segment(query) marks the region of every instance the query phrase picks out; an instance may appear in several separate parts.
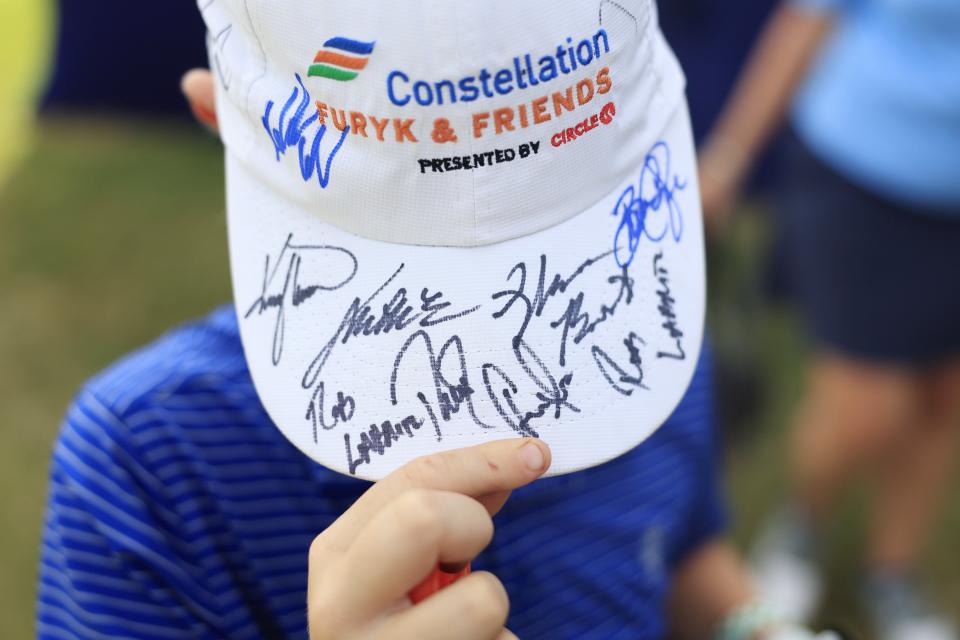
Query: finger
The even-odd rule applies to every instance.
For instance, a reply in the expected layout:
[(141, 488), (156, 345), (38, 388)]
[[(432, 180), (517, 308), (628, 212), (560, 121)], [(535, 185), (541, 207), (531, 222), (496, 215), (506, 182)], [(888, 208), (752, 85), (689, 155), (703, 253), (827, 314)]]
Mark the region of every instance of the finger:
[(416, 606), (396, 614), (382, 626), (379, 636), (385, 638), (404, 638), (434, 640), (496, 640), (513, 637), (511, 633), (505, 636), (503, 627), (509, 611), (509, 602), (505, 588), (496, 577), (486, 572), (476, 572), (443, 589)]
[[(511, 491), (502, 491), (477, 497), (476, 499), (487, 511), (492, 516), (499, 512), (511, 495)], [(463, 562), (441, 562), (439, 567), (443, 572), (454, 574), (461, 572), (469, 562), (461, 561)]]
[(470, 562), (466, 561), (459, 561), (457, 562), (441, 562), (438, 566), (439, 570), (447, 574), (458, 574), (464, 570)]
[(185, 74), (181, 81), (181, 89), (187, 99), (192, 111), (197, 119), (203, 124), (215, 130), (218, 125), (215, 107), (215, 96), (213, 76), (209, 70), (203, 69), (193, 69)]
[[(317, 540), (323, 548), (333, 553), (341, 553), (346, 550), (362, 529), (381, 509), (406, 491), (417, 488), (450, 491), (474, 497), (509, 491), (527, 484), (541, 476), (550, 467), (551, 457), (549, 446), (540, 440), (527, 438), (495, 441), (468, 448), (439, 453), (419, 458), (405, 465), (373, 486)], [(494, 499), (489, 505), (499, 508), (503, 503)]]
[[(464, 563), (473, 559), (492, 540), (493, 526), (491, 518), (482, 505), (473, 499), (457, 493), (426, 490), (410, 490), (380, 511), (358, 537), (345, 554), (331, 577), (330, 597), (338, 597), (337, 606), (345, 617), (346, 624), (371, 618), (403, 597), (435, 569), (438, 563)], [(342, 584), (350, 584), (350, 590), (342, 590)]]
[(500, 491), (475, 497), (487, 510), (492, 515), (496, 515), (508, 500), (511, 494), (511, 491)]

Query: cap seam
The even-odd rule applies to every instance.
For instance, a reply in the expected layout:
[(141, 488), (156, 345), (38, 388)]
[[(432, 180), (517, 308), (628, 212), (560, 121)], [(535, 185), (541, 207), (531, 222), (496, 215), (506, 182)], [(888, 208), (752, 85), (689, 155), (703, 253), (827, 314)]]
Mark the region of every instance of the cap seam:
[(252, 113), (250, 103), (254, 87), (258, 83), (267, 75), (269, 65), (266, 52), (256, 24), (254, 22), (253, 15), (249, 7), (249, 0), (243, 0), (243, 7), (246, 14), (251, 30), (251, 34), (256, 42), (260, 52), (263, 63), (263, 68), (261, 74), (251, 80), (247, 87), (246, 93), (244, 97), (244, 107), (248, 115)]
[[(480, 237), (479, 230), (479, 224), (477, 186), (477, 175), (475, 171), (470, 171), (471, 191), (471, 207), (473, 211), (473, 221), (472, 246), (479, 246)], [(469, 149), (472, 156), (476, 151), (475, 140), (468, 125), (466, 133), (469, 141)], [(458, 61), (458, 65), (462, 68), (463, 56), (463, 47), (456, 47)], [(458, 19), (457, 24), (462, 25), (462, 21)]]

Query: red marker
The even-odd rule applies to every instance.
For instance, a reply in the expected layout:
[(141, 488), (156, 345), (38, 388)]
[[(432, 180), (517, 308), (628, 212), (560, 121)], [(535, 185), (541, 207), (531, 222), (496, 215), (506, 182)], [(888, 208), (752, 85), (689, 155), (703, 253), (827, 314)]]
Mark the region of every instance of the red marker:
[(471, 569), (468, 563), (463, 569), (455, 573), (451, 573), (443, 571), (438, 567), (422, 582), (409, 592), (408, 596), (413, 604), (416, 604), (453, 583), (459, 579), (469, 574)]

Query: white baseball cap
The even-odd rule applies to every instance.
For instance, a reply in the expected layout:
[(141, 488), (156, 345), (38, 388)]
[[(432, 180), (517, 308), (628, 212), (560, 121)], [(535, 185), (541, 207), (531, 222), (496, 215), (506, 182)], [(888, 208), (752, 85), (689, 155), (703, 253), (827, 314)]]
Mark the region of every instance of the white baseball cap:
[(705, 305), (703, 234), (693, 146), (681, 70), (660, 32), (653, 0), (508, 0), (466, 1), (198, 0), (209, 29), (210, 64), (216, 76), (218, 120), (225, 144), (231, 269), (242, 342), (256, 389), (276, 426), (303, 452), (332, 470), (378, 480), (414, 456), (514, 436), (540, 437), (552, 446), (554, 474), (584, 469), (628, 451), (653, 433), (676, 408), (692, 378), (701, 345)]

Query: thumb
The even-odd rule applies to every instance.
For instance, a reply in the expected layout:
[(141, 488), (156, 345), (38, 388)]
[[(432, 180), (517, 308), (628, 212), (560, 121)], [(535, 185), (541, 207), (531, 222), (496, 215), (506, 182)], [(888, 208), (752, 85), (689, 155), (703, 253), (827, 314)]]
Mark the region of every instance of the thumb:
[(215, 104), (214, 80), (210, 71), (206, 69), (193, 69), (185, 74), (181, 81), (181, 89), (187, 100), (195, 117), (204, 125), (216, 131), (218, 126)]
[(544, 474), (551, 464), (551, 453), (548, 445), (541, 440), (529, 438), (516, 438), (490, 442), (472, 447), (434, 454), (413, 460), (371, 487), (346, 513), (327, 529), (324, 536), (332, 546), (348, 546), (353, 536), (385, 506), (407, 491), (413, 489), (424, 489), (455, 492), (478, 499), (493, 512), (499, 509), (510, 491), (530, 483)]

